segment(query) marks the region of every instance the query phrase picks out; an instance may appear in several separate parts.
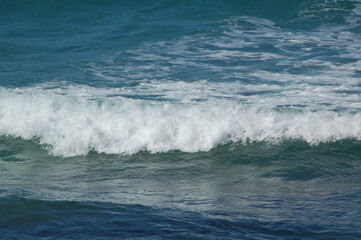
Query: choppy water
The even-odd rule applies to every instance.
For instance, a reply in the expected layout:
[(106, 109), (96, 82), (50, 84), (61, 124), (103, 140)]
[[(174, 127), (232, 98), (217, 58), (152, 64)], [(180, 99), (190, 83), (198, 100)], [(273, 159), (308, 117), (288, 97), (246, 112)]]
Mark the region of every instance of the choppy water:
[(283, 0), (203, 1), (85, 1), (5, 0), (0, 3), (0, 239), (361, 239), (361, 2), (345, 0), (317, 0), (287, 1)]

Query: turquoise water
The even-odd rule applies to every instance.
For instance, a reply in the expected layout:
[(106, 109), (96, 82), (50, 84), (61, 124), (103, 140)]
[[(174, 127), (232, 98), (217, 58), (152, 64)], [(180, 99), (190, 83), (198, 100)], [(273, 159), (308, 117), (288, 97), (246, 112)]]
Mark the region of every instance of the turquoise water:
[(0, 5), (0, 239), (361, 239), (361, 1), (291, 1), (230, 1), (86, 1), (4, 0)]

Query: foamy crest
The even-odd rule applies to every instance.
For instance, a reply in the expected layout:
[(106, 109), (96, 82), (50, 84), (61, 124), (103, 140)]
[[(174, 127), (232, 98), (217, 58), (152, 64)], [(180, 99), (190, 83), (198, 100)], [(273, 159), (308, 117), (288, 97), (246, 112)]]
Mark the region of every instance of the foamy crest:
[(361, 139), (361, 114), (348, 112), (338, 113), (331, 111), (313, 111), (285, 109), (272, 109), (251, 105), (245, 106), (240, 103), (222, 100), (199, 103), (162, 102), (126, 99), (127, 98), (107, 98), (92, 100), (88, 97), (81, 96), (61, 95), (45, 91), (32, 92), (28, 91), (21, 92), (7, 89), (0, 89), (0, 135), (19, 137), (29, 140), (36, 139), (46, 146), (52, 154), (67, 157), (79, 155), (85, 155), (90, 151), (112, 154), (133, 154), (143, 150), (149, 151), (153, 153), (174, 150), (178, 150), (186, 152), (207, 151), (220, 144), (231, 142), (247, 142), (260, 141), (275, 142), (285, 139), (299, 139), (304, 140), (311, 144), (344, 139)]

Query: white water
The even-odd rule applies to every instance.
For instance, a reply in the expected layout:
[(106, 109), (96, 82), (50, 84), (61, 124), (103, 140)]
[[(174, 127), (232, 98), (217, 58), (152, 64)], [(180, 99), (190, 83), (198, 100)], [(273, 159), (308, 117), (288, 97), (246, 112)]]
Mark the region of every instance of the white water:
[(46, 146), (51, 154), (67, 157), (79, 155), (85, 155), (91, 150), (111, 154), (132, 154), (145, 150), (155, 153), (176, 150), (187, 152), (207, 151), (221, 144), (232, 142), (242, 142), (265, 141), (274, 143), (286, 139), (301, 139), (311, 144), (346, 139), (356, 139), (361, 140), (361, 113), (344, 112), (340, 113), (325, 110), (313, 111), (305, 109), (283, 109), (279, 110), (267, 107), (266, 105), (248, 104), (227, 100), (211, 100), (204, 102), (167, 102), (136, 100), (120, 97), (107, 97), (101, 94), (94, 98), (90, 93), (73, 95), (69, 92), (61, 94), (48, 90), (21, 90), (0, 89), (0, 135), (19, 137), (27, 140), (36, 139)]

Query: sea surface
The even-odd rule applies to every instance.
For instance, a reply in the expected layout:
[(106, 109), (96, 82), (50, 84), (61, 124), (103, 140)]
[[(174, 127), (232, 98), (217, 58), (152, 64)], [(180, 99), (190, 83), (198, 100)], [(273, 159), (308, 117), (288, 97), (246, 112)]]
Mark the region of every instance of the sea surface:
[(155, 1), (79, 0), (0, 0), (0, 239), (275, 239), (361, 239), (361, 0), (159, 0)]

